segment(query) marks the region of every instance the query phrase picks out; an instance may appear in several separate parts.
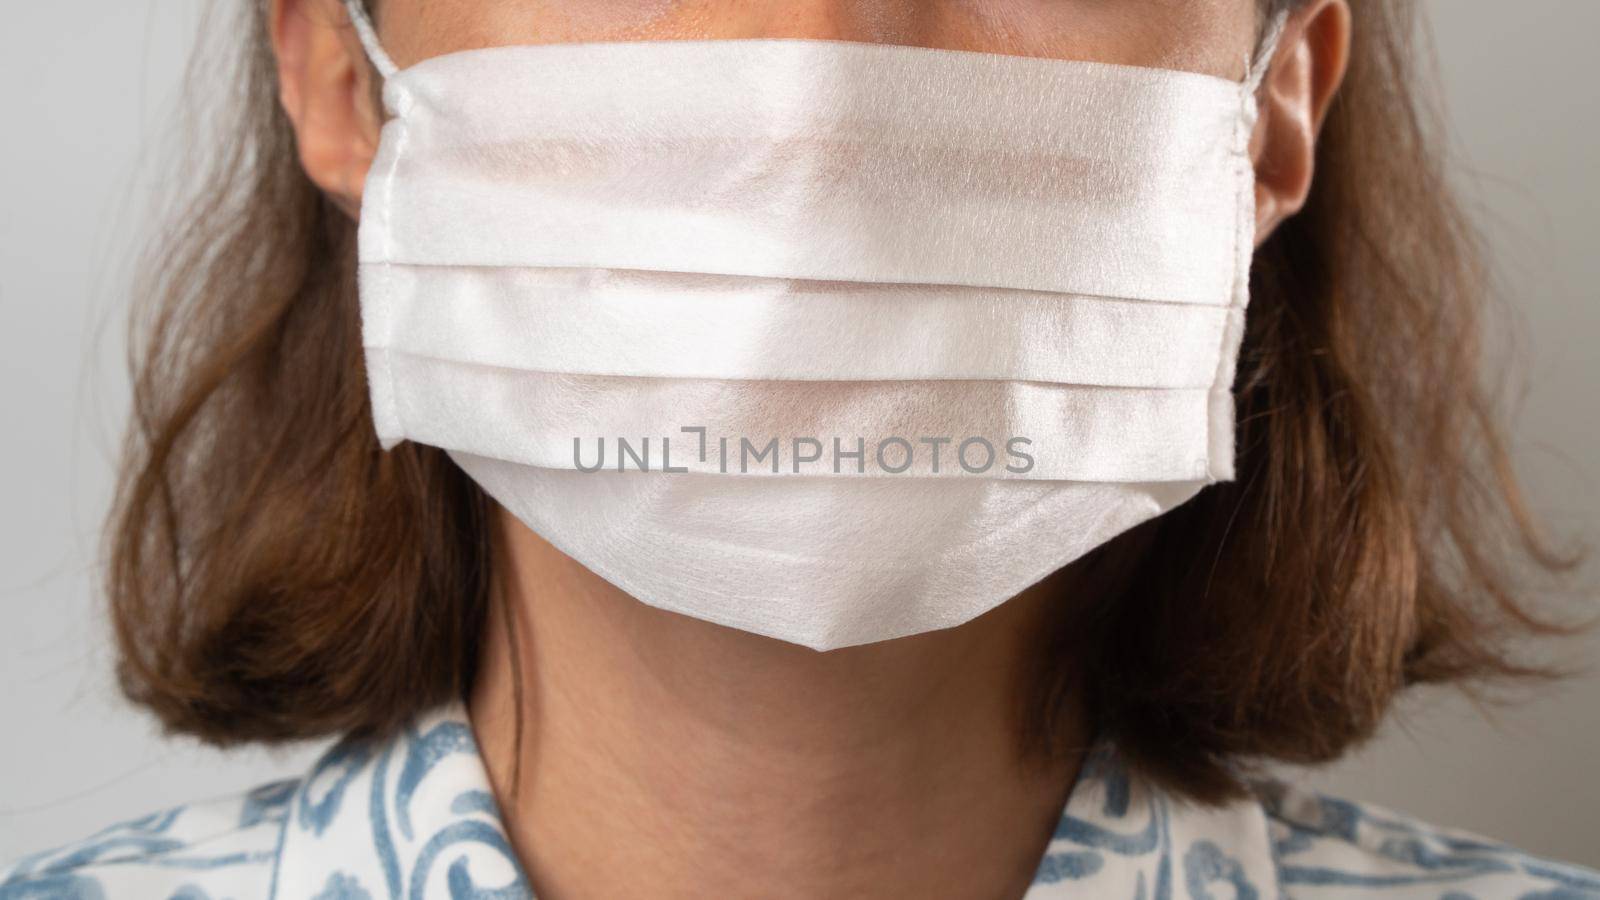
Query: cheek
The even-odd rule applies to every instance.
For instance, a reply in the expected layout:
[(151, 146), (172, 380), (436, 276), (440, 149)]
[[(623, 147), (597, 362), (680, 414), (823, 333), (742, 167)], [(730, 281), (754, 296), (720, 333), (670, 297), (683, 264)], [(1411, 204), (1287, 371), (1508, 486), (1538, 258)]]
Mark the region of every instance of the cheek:
[(377, 0), (377, 25), (384, 44), (389, 53), (402, 68), (424, 59), (459, 51), (510, 44), (547, 42), (540, 27), (541, 11), (529, 9), (529, 4), (505, 2), (501, 0)]
[(685, 37), (683, 18), (704, 21), (715, 15), (704, 0), (526, 0), (517, 3), (504, 0), (381, 0), (380, 27), (392, 54), (400, 64), (450, 52), (496, 46), (606, 40), (644, 40), (663, 37)]
[(454, 51), (501, 45), (586, 41), (755, 37), (780, 31), (786, 36), (805, 37), (784, 22), (833, 22), (830, 37), (1179, 69), (1236, 79), (1241, 77), (1253, 43), (1257, 0), (522, 0), (380, 0), (380, 25), (392, 55), (402, 64)]
[(1186, 3), (1168, 4), (1172, 17), (1164, 46), (1171, 55), (1170, 67), (1205, 73), (1236, 80), (1243, 79), (1255, 54), (1260, 27), (1257, 0), (1190, 0)]
[[(521, 35), (523, 41), (568, 42), (599, 40), (642, 40), (695, 36), (692, 22), (706, 18), (705, 3), (682, 0), (538, 0), (517, 4), (500, 4), (519, 8), (504, 10), (499, 18), (500, 34)], [(520, 42), (502, 39), (488, 43)]]
[(1242, 78), (1253, 45), (1257, 0), (1007, 0), (938, 0), (925, 4), (928, 16), (937, 21), (941, 44), (975, 50), (1184, 70), (1233, 79)]
[(588, 32), (602, 33), (620, 30), (630, 31), (647, 30), (671, 14), (678, 3), (672, 0), (577, 0), (549, 0), (543, 3), (528, 4), (534, 6), (543, 6), (551, 24), (563, 29), (581, 33)]

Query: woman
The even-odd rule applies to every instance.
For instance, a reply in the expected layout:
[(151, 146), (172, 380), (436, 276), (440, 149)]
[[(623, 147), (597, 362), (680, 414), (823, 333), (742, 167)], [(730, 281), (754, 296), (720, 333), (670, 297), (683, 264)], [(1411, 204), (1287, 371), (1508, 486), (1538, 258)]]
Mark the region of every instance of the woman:
[(19, 862), (0, 877), (0, 897), (739, 896), (1600, 897), (1600, 875), (1265, 778), (1257, 764), (1328, 762), (1370, 736), (1404, 687), (1536, 674), (1501, 643), (1518, 632), (1561, 632), (1518, 601), (1519, 564), (1565, 570), (1522, 507), (1477, 372), (1480, 263), (1411, 98), (1410, 4), (1403, 0), (875, 2), (627, 3), (385, 0), (348, 11), (336, 0), (273, 0), (254, 10), (239, 129), (186, 224), (162, 249), (112, 550), (110, 592), (124, 689), (173, 730), (222, 745), (344, 735), (306, 777), (147, 817)]

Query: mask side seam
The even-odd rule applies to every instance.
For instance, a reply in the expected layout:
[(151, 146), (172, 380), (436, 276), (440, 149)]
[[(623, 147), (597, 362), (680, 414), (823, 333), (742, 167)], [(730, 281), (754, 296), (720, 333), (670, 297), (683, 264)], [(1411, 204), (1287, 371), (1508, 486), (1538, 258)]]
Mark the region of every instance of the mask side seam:
[(1230, 152), (1235, 161), (1235, 224), (1233, 240), (1234, 261), (1230, 300), (1212, 396), (1206, 477), (1213, 482), (1233, 480), (1236, 476), (1237, 413), (1234, 386), (1237, 379), (1237, 365), (1244, 338), (1249, 298), (1249, 278), (1253, 255), (1254, 177), (1253, 164), (1249, 157), (1249, 142), (1256, 120), (1256, 91), (1260, 85), (1256, 73), (1262, 69), (1259, 62), (1252, 66), (1252, 74), (1240, 85), (1240, 105), (1235, 118), (1233, 147)]
[(1250, 296), (1249, 281), (1254, 252), (1254, 167), (1249, 155), (1249, 144), (1258, 116), (1257, 94), (1269, 69), (1286, 25), (1287, 13), (1281, 10), (1269, 22), (1247, 67), (1246, 77), (1239, 87), (1239, 107), (1236, 115), (1233, 154), (1236, 173), (1234, 249), (1234, 269), (1230, 299), (1216, 376), (1212, 391), (1212, 407), (1209, 417), (1208, 459), (1205, 465), (1205, 477), (1214, 483), (1236, 479), (1237, 435), (1237, 398), (1233, 390), (1237, 379), (1238, 360), (1246, 331), (1246, 319)]
[[(381, 170), (368, 170), (359, 228), (364, 231), (377, 229), (382, 238), (378, 259), (361, 259), (358, 239), (358, 270), (382, 267), (392, 272), (395, 268), (393, 216), (396, 174), (409, 146), (411, 124), (407, 117), (414, 106), (414, 97), (398, 82), (390, 81), (384, 85), (385, 104), (394, 116), (382, 126), (393, 149)], [(386, 277), (381, 279), (361, 278), (372, 289), (360, 292), (365, 313), (378, 310), (378, 322), (373, 331), (373, 346), (367, 351), (368, 375), (373, 390), (374, 424), (382, 431), (391, 431), (390, 447), (405, 439), (408, 433), (401, 407), (401, 393), (391, 352), (397, 331), (393, 299), (396, 278)]]
[[(398, 132), (393, 157), (384, 178), (382, 199), (382, 220), (384, 240), (384, 267), (395, 267), (394, 258), (393, 198), (395, 177), (410, 142), (410, 132), (405, 114), (410, 111), (409, 95), (401, 95), (396, 102), (396, 118), (391, 122)], [(386, 369), (389, 379), (389, 390), (396, 427), (402, 436), (409, 432), (404, 422), (410, 417), (402, 412), (402, 398), (392, 359), (386, 359)], [(385, 318), (386, 332), (384, 336), (386, 358), (394, 345), (397, 326), (394, 320), (393, 310), (389, 309)]]

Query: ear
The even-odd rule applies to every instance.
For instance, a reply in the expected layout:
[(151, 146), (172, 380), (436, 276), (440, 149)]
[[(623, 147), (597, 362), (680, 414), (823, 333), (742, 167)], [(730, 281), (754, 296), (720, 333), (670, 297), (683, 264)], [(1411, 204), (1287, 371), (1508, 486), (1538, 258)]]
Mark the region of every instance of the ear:
[(362, 187), (376, 150), (381, 123), (374, 92), (376, 76), (369, 65), (340, 0), (271, 0), (269, 28), (277, 63), (280, 101), (295, 132), (300, 162), (308, 177), (353, 219), (359, 215)]
[(1300, 210), (1308, 197), (1313, 180), (1318, 134), (1347, 69), (1351, 36), (1351, 14), (1346, 0), (1308, 0), (1292, 13), (1259, 94), (1260, 115), (1250, 146), (1256, 174), (1257, 246), (1264, 241), (1280, 223)]

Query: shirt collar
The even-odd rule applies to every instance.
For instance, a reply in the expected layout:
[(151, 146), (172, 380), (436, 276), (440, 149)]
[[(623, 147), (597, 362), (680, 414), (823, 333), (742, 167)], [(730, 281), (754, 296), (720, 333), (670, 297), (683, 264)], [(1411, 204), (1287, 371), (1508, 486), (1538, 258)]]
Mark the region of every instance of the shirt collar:
[(285, 822), (270, 896), (276, 900), (311, 897), (326, 900), (363, 900), (370, 896), (408, 897), (487, 896), (511, 898), (532, 896), (505, 833), (463, 705), (453, 702), (419, 717), (386, 743), (344, 741), (329, 749), (301, 782)]
[[(453, 702), (424, 714), (385, 743), (345, 741), (329, 749), (300, 783), (285, 822), (273, 877), (272, 898), (356, 899), (371, 896), (412, 897), (457, 896), (532, 897), (507, 837), (463, 705)], [(1101, 743), (1089, 753), (1026, 897), (1031, 900), (1077, 897), (1134, 898), (1211, 895), (1208, 884), (1228, 885), (1234, 897), (1275, 897), (1278, 892), (1266, 821), (1258, 803), (1242, 802), (1217, 809), (1188, 806), (1133, 775), (1111, 746)]]
[[(1077, 898), (1148, 898), (1233, 896), (1240, 899), (1278, 897), (1276, 866), (1265, 814), (1258, 803), (1247, 799), (1216, 807), (1191, 805), (1136, 776), (1109, 743), (1099, 743), (1088, 754), (1027, 896), (1029, 900)], [(1214, 891), (1212, 885), (1228, 886)]]

